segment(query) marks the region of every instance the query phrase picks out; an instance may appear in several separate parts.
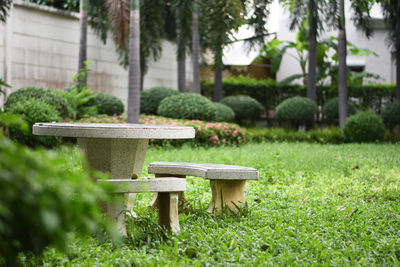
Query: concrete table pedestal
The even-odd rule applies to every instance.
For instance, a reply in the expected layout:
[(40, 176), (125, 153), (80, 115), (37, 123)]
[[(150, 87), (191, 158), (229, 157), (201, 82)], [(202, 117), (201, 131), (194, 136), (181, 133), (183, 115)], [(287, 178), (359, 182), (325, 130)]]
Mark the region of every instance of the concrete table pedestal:
[[(103, 172), (110, 174), (110, 179), (130, 179), (140, 177), (142, 170), (148, 144), (150, 139), (190, 139), (195, 137), (195, 128), (180, 126), (151, 125), (137, 124), (122, 124), (100, 123), (36, 123), (33, 127), (33, 134), (45, 136), (77, 137), (79, 147), (84, 153), (91, 168)], [(135, 193), (126, 193), (125, 203), (125, 207), (116, 207), (107, 203), (107, 214), (114, 218), (118, 210), (124, 210), (133, 211)], [(123, 220), (119, 217), (118, 220)]]

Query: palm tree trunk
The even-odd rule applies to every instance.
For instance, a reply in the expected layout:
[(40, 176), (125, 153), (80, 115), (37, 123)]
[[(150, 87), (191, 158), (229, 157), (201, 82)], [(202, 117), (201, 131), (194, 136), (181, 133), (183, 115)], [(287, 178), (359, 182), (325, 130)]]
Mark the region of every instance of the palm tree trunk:
[(400, 45), (396, 50), (396, 100), (399, 101), (400, 101)]
[[(178, 69), (177, 73), (178, 89), (180, 92), (184, 92), (186, 88), (186, 44), (182, 39), (181, 33), (178, 26), (177, 33), (177, 59)], [(179, 16), (179, 10), (176, 15)]]
[(317, 71), (317, 22), (315, 16), (314, 16), (316, 11), (315, 0), (310, 0), (309, 7), (309, 50), (308, 74), (307, 83), (307, 97), (315, 101), (316, 101), (316, 93)]
[(140, 58), (140, 21), (139, 4), (139, 0), (130, 0), (130, 6), (129, 45), (130, 52), (129, 53), (129, 81), (128, 85), (129, 89), (128, 94), (128, 123), (136, 123), (139, 121), (140, 107), (140, 95), (141, 81)]
[(347, 64), (346, 62), (347, 52), (345, 20), (344, 4), (344, 0), (340, 0), (340, 11), (339, 24), (338, 47), (338, 90), (339, 120), (339, 124), (342, 129), (346, 121), (348, 113), (347, 98), (348, 93), (347, 86)]
[(197, 10), (196, 1), (195, 0), (194, 6), (194, 10), (192, 20), (192, 53), (193, 75), (193, 79), (192, 92), (195, 93), (201, 93), (200, 82), (200, 77), (199, 56), (199, 49), (200, 51), (199, 37), (198, 26), (199, 22)]
[(214, 79), (214, 86), (213, 101), (218, 102), (223, 98), (223, 94), (222, 77), (222, 60), (221, 63), (215, 63), (217, 64), (215, 68)]
[[(78, 69), (78, 73), (82, 72), (80, 71), (85, 67), (84, 63), (87, 59), (87, 36), (88, 14), (88, 0), (80, 0), (80, 41), (79, 48)], [(78, 82), (86, 85), (86, 76), (83, 80)]]
[(186, 88), (186, 76), (185, 78), (186, 72), (186, 56), (184, 53), (183, 56), (178, 61), (178, 90), (181, 92), (185, 92)]

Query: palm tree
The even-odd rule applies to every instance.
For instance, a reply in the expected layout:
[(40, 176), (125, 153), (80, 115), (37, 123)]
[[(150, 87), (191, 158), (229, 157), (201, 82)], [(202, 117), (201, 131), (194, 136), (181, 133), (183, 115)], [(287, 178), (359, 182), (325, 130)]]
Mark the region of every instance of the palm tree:
[(199, 25), (198, 2), (195, 0), (193, 0), (192, 26), (192, 53), (193, 75), (193, 79), (192, 92), (200, 94), (201, 93), (200, 84), (200, 76), (199, 55), (200, 51), (199, 32)]
[(223, 48), (231, 42), (232, 32), (237, 30), (243, 21), (244, 9), (243, 3), (239, 0), (206, 0), (202, 2), (203, 11), (201, 12), (203, 16), (202, 20), (204, 33), (203, 32), (204, 40), (204, 46), (209, 48), (214, 53), (214, 91), (213, 100), (218, 101), (223, 97), (222, 78), (222, 74), (223, 64), (222, 60), (223, 52)]
[[(91, 25), (104, 42), (106, 41), (108, 28), (111, 27), (112, 31), (119, 55), (120, 64), (125, 67), (129, 67), (128, 80), (128, 122), (133, 123), (138, 122), (140, 111), (140, 92), (143, 86), (143, 76), (147, 71), (149, 59), (157, 60), (161, 54), (161, 38), (164, 32), (164, 0), (148, 0), (144, 1), (136, 0), (107, 0), (107, 4), (101, 8), (92, 9), (91, 16), (98, 14), (100, 19), (91, 21)], [(99, 0), (90, 0), (94, 2)]]
[(177, 54), (178, 70), (177, 74), (178, 80), (178, 91), (184, 92), (186, 88), (186, 54), (189, 47), (190, 41), (192, 37), (192, 32), (191, 27), (192, 21), (193, 1), (191, 0), (172, 0), (172, 4), (171, 6), (176, 19), (175, 21), (176, 25), (176, 34)]
[(324, 30), (324, 23), (332, 24), (332, 14), (328, 13), (326, 7), (326, 0), (306, 0), (302, 1), (290, 0), (284, 0), (284, 3), (288, 6), (291, 13), (291, 20), (290, 29), (292, 30), (303, 25), (305, 19), (308, 19), (308, 57), (307, 93), (307, 97), (315, 101), (316, 101), (317, 68), (317, 40), (318, 34)]
[[(80, 0), (80, 39), (79, 48), (78, 69), (78, 73), (81, 73), (82, 69), (85, 67), (84, 63), (87, 59), (87, 37), (88, 15), (88, 0)], [(86, 75), (83, 80), (78, 81), (78, 83), (85, 85), (86, 85)]]
[(400, 2), (397, 0), (378, 0), (381, 4), (383, 11), (384, 19), (389, 30), (389, 37), (388, 39), (390, 43), (392, 49), (392, 53), (396, 56), (394, 57), (396, 65), (396, 100), (400, 101)]
[[(345, 21), (345, 0), (337, 0), (335, 1), (330, 1), (330, 8), (332, 8), (332, 14), (338, 14), (337, 22), (338, 34), (338, 94), (339, 116), (339, 121), (340, 127), (343, 127), (346, 122), (348, 114), (348, 99), (347, 76), (347, 64), (346, 60), (347, 56), (347, 43)], [(353, 19), (357, 27), (362, 29), (368, 38), (371, 34), (371, 30), (369, 21), (371, 20), (369, 13), (371, 7), (369, 3), (364, 1), (355, 0), (351, 0), (351, 8), (354, 12), (354, 16)], [(335, 12), (338, 8), (339, 12)]]
[(339, 123), (340, 127), (343, 127), (346, 121), (348, 113), (348, 107), (347, 100), (348, 102), (347, 75), (347, 65), (346, 61), (347, 55), (347, 45), (345, 23), (345, 9), (344, 0), (339, 0), (339, 10), (338, 27), (339, 31), (338, 36), (338, 105)]
[(129, 35), (129, 64), (128, 103), (128, 123), (138, 123), (139, 119), (140, 109), (140, 101), (141, 79), (140, 49), (140, 21), (139, 0), (130, 0), (130, 12)]

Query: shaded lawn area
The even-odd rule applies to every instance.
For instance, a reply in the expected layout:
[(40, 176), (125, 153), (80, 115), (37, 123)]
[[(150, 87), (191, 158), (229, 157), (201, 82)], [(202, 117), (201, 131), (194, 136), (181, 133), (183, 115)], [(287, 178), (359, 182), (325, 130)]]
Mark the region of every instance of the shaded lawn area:
[[(207, 162), (242, 165), (259, 169), (261, 180), (248, 182), (246, 192), (248, 204), (243, 216), (211, 215), (205, 212), (211, 196), (208, 181), (198, 178), (188, 177), (186, 196), (190, 204), (187, 210), (180, 213), (181, 232), (173, 237), (157, 228), (157, 215), (147, 207), (153, 195), (143, 194), (138, 195), (136, 211), (141, 215), (136, 221), (129, 221), (128, 226), (131, 236), (122, 244), (115, 246), (105, 239), (89, 238), (83, 240), (72, 238), (67, 255), (50, 248), (42, 258), (24, 258), (26, 264), (93, 266), (91, 265), (114, 265), (119, 266), (142, 265), (196, 266), (233, 265), (354, 265), (400, 265), (400, 145), (374, 144), (322, 145), (299, 143), (260, 143), (237, 147), (207, 148), (149, 148), (145, 166), (154, 161), (172, 161)], [(77, 149), (64, 147), (59, 151), (70, 156), (72, 161), (65, 163), (72, 168), (81, 168)]]

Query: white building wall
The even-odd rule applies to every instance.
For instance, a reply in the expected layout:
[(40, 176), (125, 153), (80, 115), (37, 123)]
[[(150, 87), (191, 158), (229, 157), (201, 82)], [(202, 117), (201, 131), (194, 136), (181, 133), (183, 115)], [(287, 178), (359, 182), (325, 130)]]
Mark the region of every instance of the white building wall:
[[(19, 0), (15, 2), (9, 18), (6, 25), (0, 26), (0, 75), (13, 87), (7, 90), (7, 94), (22, 87), (30, 86), (55, 88), (64, 88), (72, 83), (72, 76), (77, 72), (79, 47), (79, 14), (62, 11), (56, 9), (25, 2)], [(115, 51), (115, 45), (110, 37), (105, 46), (89, 27), (88, 33), (87, 52), (88, 59), (91, 60), (91, 71), (88, 78), (88, 85), (93, 91), (109, 93), (118, 97), (126, 104), (128, 93), (128, 71), (118, 64), (118, 56)], [(175, 46), (166, 40), (162, 42), (163, 51), (159, 61), (150, 63), (149, 70), (144, 79), (144, 88), (147, 89), (156, 86), (165, 86), (177, 89), (177, 63), (175, 57)], [(192, 78), (190, 56), (187, 61), (187, 83), (189, 88)], [(1, 106), (3, 99), (0, 99)]]
[[(394, 72), (395, 68), (390, 51), (387, 45), (387, 32), (380, 16), (377, 17), (375, 23), (373, 36), (369, 39), (367, 39), (361, 30), (356, 29), (351, 18), (352, 16), (348, 8), (347, 11), (346, 16), (346, 32), (348, 41), (352, 43), (359, 48), (366, 48), (378, 54), (378, 57), (373, 55), (367, 56), (348, 56), (347, 61), (349, 66), (353, 64), (357, 65), (361, 64), (365, 65), (365, 71), (375, 74), (377, 74), (384, 78), (383, 82), (394, 82), (395, 80)], [(277, 74), (277, 80), (279, 81), (291, 75), (301, 73), (299, 64), (293, 56), (296, 57), (296, 53), (293, 49), (288, 51), (283, 57), (280, 69)], [(293, 31), (288, 30), (290, 21), (289, 16), (289, 12), (284, 10), (282, 7), (279, 11), (280, 16), (279, 21), (279, 26), (277, 34), (277, 39), (282, 40), (295, 41), (297, 30)], [(337, 37), (337, 31), (330, 31), (322, 34), (319, 38), (319, 40), (332, 36)], [(375, 14), (379, 14), (379, 10), (375, 10)], [(301, 84), (301, 79), (296, 81)]]

